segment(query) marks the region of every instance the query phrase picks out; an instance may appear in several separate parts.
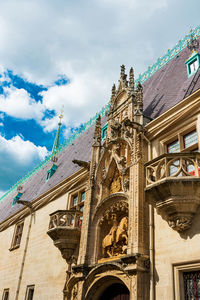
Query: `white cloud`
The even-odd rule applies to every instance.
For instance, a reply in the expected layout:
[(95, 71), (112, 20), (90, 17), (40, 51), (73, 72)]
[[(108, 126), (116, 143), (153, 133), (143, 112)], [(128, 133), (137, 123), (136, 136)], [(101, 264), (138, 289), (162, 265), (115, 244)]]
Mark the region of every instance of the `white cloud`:
[(37, 146), (32, 143), (32, 142), (28, 141), (24, 141), (21, 136), (16, 136), (9, 140), (7, 140), (2, 136), (0, 134), (0, 153), (7, 153), (7, 155), (11, 157), (15, 160), (24, 165), (29, 164), (34, 160), (44, 160), (48, 153), (46, 147)]
[(4, 125), (1, 121), (0, 123), (0, 127), (3, 127)]
[(44, 108), (41, 102), (36, 102), (33, 98), (32, 100), (26, 90), (22, 89), (18, 89), (14, 87), (5, 87), (4, 90), (4, 94), (0, 95), (0, 110), (8, 115), (16, 118), (20, 118), (25, 120), (32, 119), (40, 120), (43, 116)]
[[(64, 118), (61, 122), (67, 126), (77, 126), (81, 123), (86, 121), (98, 111), (101, 109), (103, 103), (107, 103), (109, 101), (104, 96), (104, 92), (106, 91), (110, 94), (110, 88), (106, 82), (100, 78), (99, 74), (85, 73), (72, 76), (70, 83), (66, 85), (62, 86), (56, 86), (50, 87), (47, 91), (43, 91), (41, 94), (43, 97), (43, 103), (45, 107), (51, 110), (55, 110), (58, 115), (62, 107), (64, 107)], [(58, 121), (58, 117), (56, 117), (51, 119), (47, 119), (41, 122), (42, 126), (44, 126), (46, 131), (50, 131), (56, 128)], [(98, 102), (98, 98), (100, 98), (104, 101)]]
[(0, 135), (0, 160), (1, 170), (0, 174), (1, 190), (3, 191), (8, 189), (12, 184), (18, 180), (34, 167), (42, 161), (49, 154), (46, 147), (37, 146), (31, 142), (27, 140), (27, 141), (23, 140), (20, 136), (16, 136), (11, 139), (7, 139)]
[[(59, 5), (54, 1), (46, 0), (42, 1), (36, 0), (25, 1), (8, 0), (1, 3), (0, 20), (0, 40), (1, 44), (0, 51), (0, 62), (4, 67), (9, 68), (18, 74), (38, 83), (51, 83), (57, 78), (58, 74), (64, 74), (72, 80), (68, 86), (50, 87), (47, 92), (43, 92), (44, 100), (44, 106), (40, 103), (34, 103), (24, 91), (11, 90), (8, 101), (4, 102), (1, 98), (1, 109), (12, 116), (27, 119), (34, 118), (43, 125), (46, 131), (52, 130), (57, 125), (54, 119), (41, 120), (45, 108), (55, 109), (58, 113), (63, 103), (65, 107), (65, 125), (86, 121), (109, 100), (112, 83), (117, 81), (119, 77), (119, 67), (123, 62), (128, 68), (133, 66), (137, 74), (141, 73), (170, 47), (174, 45), (183, 35), (189, 31), (190, 26), (195, 27), (199, 22), (198, 8), (188, 15), (186, 0), (151, 0), (99, 0), (71, 1), (59, 0)], [(200, 8), (199, 0), (194, 0), (193, 6)], [(15, 107), (12, 95), (16, 97), (19, 107)]]

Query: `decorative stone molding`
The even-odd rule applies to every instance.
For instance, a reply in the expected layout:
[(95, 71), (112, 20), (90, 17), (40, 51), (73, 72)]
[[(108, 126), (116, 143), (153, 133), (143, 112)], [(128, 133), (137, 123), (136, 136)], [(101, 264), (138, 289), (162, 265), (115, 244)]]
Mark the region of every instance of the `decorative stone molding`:
[[(113, 213), (124, 212), (127, 216), (128, 212), (128, 203), (124, 201), (117, 201), (115, 202), (111, 205), (110, 205), (108, 209), (106, 209), (100, 220), (99, 225), (101, 225), (104, 220), (108, 220), (111, 219)], [(118, 195), (117, 193), (116, 195)]]
[(149, 203), (153, 204), (157, 211), (168, 223), (171, 228), (179, 232), (183, 232), (191, 227), (193, 218), (200, 204), (200, 153), (177, 153), (173, 154), (164, 154), (157, 158), (146, 164), (146, 187), (145, 191), (146, 199)]

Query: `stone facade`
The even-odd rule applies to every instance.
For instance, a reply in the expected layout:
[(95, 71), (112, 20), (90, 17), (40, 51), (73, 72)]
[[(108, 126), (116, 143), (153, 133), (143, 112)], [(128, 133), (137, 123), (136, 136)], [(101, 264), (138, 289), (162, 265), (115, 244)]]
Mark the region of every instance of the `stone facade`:
[[(198, 90), (153, 120), (146, 117), (143, 108), (143, 88), (139, 82), (135, 88), (133, 71), (131, 67), (128, 80), (122, 65), (118, 87), (113, 86), (108, 117), (108, 130), (106, 138), (102, 142), (101, 131), (101, 118), (98, 117), (95, 126), (90, 161), (84, 161), (74, 153), (73, 163), (81, 168), (32, 201), (19, 200), (21, 208), (0, 223), (0, 298), (7, 289), (11, 300), (28, 299), (29, 288), (34, 290), (33, 299), (96, 300), (101, 299), (102, 294), (112, 285), (126, 287), (128, 292), (124, 295), (125, 299), (138, 300), (172, 299), (180, 300), (185, 299), (185, 273), (200, 272), (200, 265), (198, 248), (200, 241), (200, 223), (199, 219), (200, 207), (200, 90)], [(24, 222), (21, 241), (16, 239), (17, 226), (20, 222)], [(178, 151), (171, 151), (174, 145), (178, 145)]]

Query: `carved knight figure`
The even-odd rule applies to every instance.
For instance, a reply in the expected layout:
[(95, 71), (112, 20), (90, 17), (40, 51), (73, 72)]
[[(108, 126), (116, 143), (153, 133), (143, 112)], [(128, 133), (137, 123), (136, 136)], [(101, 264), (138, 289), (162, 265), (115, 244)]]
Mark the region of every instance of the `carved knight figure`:
[(112, 218), (113, 224), (109, 232), (104, 238), (102, 242), (102, 251), (103, 257), (108, 257), (106, 256), (112, 257), (125, 254), (127, 249), (128, 241), (128, 217), (123, 217), (118, 224), (116, 214), (113, 214)]

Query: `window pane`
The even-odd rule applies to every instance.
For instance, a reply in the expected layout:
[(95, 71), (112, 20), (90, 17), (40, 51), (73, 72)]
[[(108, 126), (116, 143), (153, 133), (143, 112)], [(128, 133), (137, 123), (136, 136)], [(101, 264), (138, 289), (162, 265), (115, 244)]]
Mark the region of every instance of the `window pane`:
[(80, 209), (81, 212), (83, 212), (84, 208), (84, 206), (81, 206)]
[(85, 192), (82, 192), (81, 195), (81, 202), (84, 202), (85, 200)]
[(193, 131), (187, 134), (183, 137), (184, 141), (184, 147), (186, 148), (197, 143), (198, 141), (197, 136), (197, 132), (195, 131), (197, 130)]
[(107, 133), (107, 128), (103, 129), (102, 135), (102, 139), (104, 139), (106, 137)]
[(179, 160), (177, 160), (172, 163), (174, 164), (170, 166), (170, 176), (174, 176), (177, 171), (178, 171), (180, 163)]
[(34, 289), (32, 287), (30, 290), (29, 288), (28, 299), (29, 300), (33, 300)]
[(73, 206), (77, 205), (78, 203), (78, 195), (75, 195), (73, 198)]
[(194, 69), (197, 70), (198, 68), (198, 61), (196, 59), (194, 62)]
[(185, 272), (183, 273), (184, 285), (184, 299), (187, 300), (200, 300), (200, 271), (196, 271), (192, 272)]
[(168, 154), (169, 153), (173, 153), (180, 152), (180, 148), (179, 141), (177, 140), (167, 145)]
[(3, 300), (8, 300), (9, 298), (9, 291), (5, 291), (4, 294)]
[(189, 63), (190, 73), (191, 73), (195, 72), (198, 68), (198, 63), (197, 59), (195, 60), (190, 64)]

